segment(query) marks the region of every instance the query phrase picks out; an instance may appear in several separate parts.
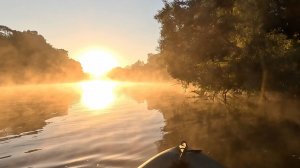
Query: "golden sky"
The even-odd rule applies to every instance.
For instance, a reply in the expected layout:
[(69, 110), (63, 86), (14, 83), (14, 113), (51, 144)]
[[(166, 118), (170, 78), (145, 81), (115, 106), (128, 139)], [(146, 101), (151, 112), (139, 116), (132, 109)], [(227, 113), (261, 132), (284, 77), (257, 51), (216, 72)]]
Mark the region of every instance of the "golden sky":
[(161, 0), (41, 0), (28, 0), (24, 1), (18, 0), (1, 0), (1, 5), (0, 16), (1, 24), (20, 31), (27, 30), (36, 30), (47, 39), (47, 41), (57, 48), (62, 48), (68, 50), (71, 57), (77, 59), (81, 52), (90, 48), (102, 48), (111, 52), (116, 56), (121, 66), (131, 64), (139, 59), (146, 60), (148, 53), (155, 53), (158, 45), (160, 25), (154, 20), (154, 16), (163, 5)]

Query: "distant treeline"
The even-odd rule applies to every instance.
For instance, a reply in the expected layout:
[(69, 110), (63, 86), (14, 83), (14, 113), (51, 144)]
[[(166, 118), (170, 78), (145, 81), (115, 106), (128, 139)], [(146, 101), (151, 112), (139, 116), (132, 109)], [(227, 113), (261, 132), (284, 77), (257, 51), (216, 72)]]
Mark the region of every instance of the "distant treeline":
[(166, 81), (172, 79), (166, 70), (166, 67), (163, 58), (158, 54), (148, 54), (148, 58), (146, 63), (143, 63), (145, 62), (139, 60), (133, 64), (124, 68), (120, 67), (115, 68), (109, 72), (107, 76), (112, 79), (116, 80), (127, 81), (136, 81), (140, 82), (147, 81), (147, 82), (152, 81)]
[(46, 42), (45, 38), (36, 31), (25, 31), (21, 32), (19, 31), (13, 30), (5, 26), (0, 26), (0, 84), (13, 84), (36, 83), (61, 82), (73, 81), (80, 80), (84, 78), (84, 74), (81, 67), (80, 63), (74, 60), (69, 58), (67, 51), (60, 49), (56, 49)]
[(192, 84), (199, 88), (199, 93), (210, 91), (211, 92), (225, 94), (229, 92), (260, 91), (277, 91), (290, 93), (294, 95), (300, 95), (300, 0), (176, 0), (170, 1), (164, 0), (164, 7), (159, 11), (155, 17), (161, 25), (161, 35), (159, 44), (160, 54), (168, 71), (172, 77), (180, 80), (187, 84)]

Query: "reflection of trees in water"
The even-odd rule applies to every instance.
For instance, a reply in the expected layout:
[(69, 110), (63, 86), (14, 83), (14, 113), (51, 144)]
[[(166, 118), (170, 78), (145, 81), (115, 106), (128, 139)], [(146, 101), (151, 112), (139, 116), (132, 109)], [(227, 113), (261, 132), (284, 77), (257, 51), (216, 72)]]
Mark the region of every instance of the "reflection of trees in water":
[(68, 109), (70, 104), (71, 103), (79, 98), (77, 94), (69, 88), (67, 90), (65, 87), (61, 88), (55, 87), (45, 87), (31, 88), (28, 87), (24, 88), (17, 88), (1, 89), (2, 93), (0, 97), (0, 137), (9, 136), (5, 138), (0, 138), (3, 140), (11, 138), (9, 135), (22, 136), (19, 134), (33, 134), (37, 132), (41, 129), (47, 124), (46, 120), (55, 117), (65, 115), (68, 113)]
[(163, 115), (166, 121), (166, 125), (163, 129), (164, 135), (162, 140), (158, 142), (158, 147), (160, 151), (176, 145), (182, 140), (188, 141), (191, 146), (197, 148), (201, 148), (207, 153), (228, 167), (270, 167), (274, 168), (279, 167), (300, 167), (300, 145), (299, 141), (300, 137), (300, 115), (298, 110), (300, 106), (299, 103), (287, 100), (275, 102), (269, 102), (262, 106), (253, 103), (245, 102), (233, 102), (230, 106), (192, 99), (170, 90), (156, 89), (142, 89), (147, 91), (141, 92), (137, 87), (131, 91), (127, 90), (127, 93), (132, 97), (138, 100), (147, 99), (149, 109), (158, 109)]

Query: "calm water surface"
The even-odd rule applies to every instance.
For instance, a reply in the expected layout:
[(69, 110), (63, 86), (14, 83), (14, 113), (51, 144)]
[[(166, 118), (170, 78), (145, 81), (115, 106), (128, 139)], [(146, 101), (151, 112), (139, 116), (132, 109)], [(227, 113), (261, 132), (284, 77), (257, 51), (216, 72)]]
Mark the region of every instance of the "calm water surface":
[(300, 168), (300, 102), (289, 100), (281, 100), (269, 102), (264, 105), (259, 105), (245, 101), (234, 102), (226, 106), (203, 99), (193, 98), (178, 86), (171, 84), (125, 84), (103, 81), (94, 81), (74, 84), (12, 87), (0, 88), (0, 167), (106, 167), (110, 168), (123, 167), (136, 167), (152, 156), (163, 150), (176, 145), (182, 140), (187, 140), (191, 147), (199, 148), (225, 166), (234, 168), (243, 167), (267, 167), (274, 168), (285, 167)]

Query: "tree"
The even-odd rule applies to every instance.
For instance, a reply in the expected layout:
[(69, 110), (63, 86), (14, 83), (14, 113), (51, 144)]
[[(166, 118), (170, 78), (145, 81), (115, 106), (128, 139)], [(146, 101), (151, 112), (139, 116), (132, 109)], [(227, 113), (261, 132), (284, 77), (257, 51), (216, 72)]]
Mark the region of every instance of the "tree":
[(144, 62), (139, 60), (137, 61), (133, 64), (124, 68), (119, 67), (115, 68), (108, 73), (108, 77), (115, 80), (135, 81), (139, 82), (144, 81), (151, 81), (155, 82), (160, 81), (165, 81), (170, 80), (170, 77), (166, 70), (164, 61), (163, 60), (160, 54), (155, 54), (149, 53), (148, 56), (147, 62), (145, 64)]
[[(287, 11), (295, 1), (291, 0), (286, 1), (278, 0), (267, 0), (263, 1), (259, 0), (175, 0), (170, 2), (164, 1), (164, 8), (160, 10), (155, 17), (161, 25), (160, 52), (167, 66), (168, 72), (175, 78), (187, 83), (191, 83), (202, 90), (225, 94), (229, 91), (239, 92), (242, 91), (252, 91), (261, 90), (262, 92), (267, 88), (274, 90), (288, 90), (288, 88), (298, 88), (300, 83), (291, 81), (299, 78), (295, 72), (293, 78), (282, 78), (282, 76), (289, 75), (291, 70), (286, 68), (288, 63), (287, 60), (291, 59), (295, 61), (296, 67), (299, 67), (299, 59), (295, 58), (296, 49), (299, 44), (298, 30), (293, 28), (300, 25), (299, 22), (293, 22), (294, 26), (290, 27), (285, 24), (296, 18)], [(281, 83), (285, 83), (284, 88), (282, 84), (279, 85), (269, 86), (270, 82)], [(280, 67), (280, 70), (274, 67)]]
[(83, 79), (84, 74), (83, 73), (80, 63), (69, 58), (66, 50), (53, 48), (49, 43), (47, 43), (45, 38), (36, 31), (24, 31), (22, 32), (10, 29), (5, 26), (0, 26), (0, 84), (15, 83), (19, 84), (26, 83), (54, 82), (58, 82), (79, 80)]

